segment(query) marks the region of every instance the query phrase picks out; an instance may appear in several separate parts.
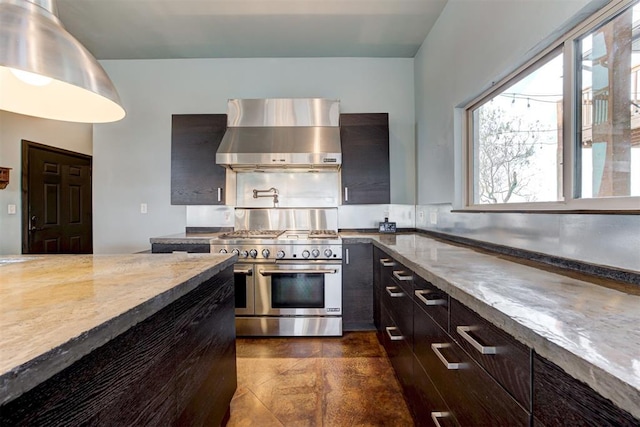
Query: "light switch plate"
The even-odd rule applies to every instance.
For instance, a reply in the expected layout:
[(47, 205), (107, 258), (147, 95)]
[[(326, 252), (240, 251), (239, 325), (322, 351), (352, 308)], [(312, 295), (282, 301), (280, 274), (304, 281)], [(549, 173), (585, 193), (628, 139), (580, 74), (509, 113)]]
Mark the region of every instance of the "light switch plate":
[(140, 206), (140, 213), (145, 214), (147, 213), (147, 204), (145, 203), (141, 203)]
[(7, 210), (9, 215), (15, 215), (16, 213), (16, 205), (14, 204), (8, 204), (8, 208)]

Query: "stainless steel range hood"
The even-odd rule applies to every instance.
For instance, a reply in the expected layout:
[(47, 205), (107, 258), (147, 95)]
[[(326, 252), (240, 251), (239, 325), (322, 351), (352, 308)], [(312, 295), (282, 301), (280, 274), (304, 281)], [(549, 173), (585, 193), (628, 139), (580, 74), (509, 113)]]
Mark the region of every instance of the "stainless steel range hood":
[(228, 127), (216, 155), (216, 163), (236, 171), (273, 171), (290, 170), (315, 171), (338, 170), (342, 162), (339, 123), (339, 101), (315, 98), (311, 99), (232, 99), (228, 101)]

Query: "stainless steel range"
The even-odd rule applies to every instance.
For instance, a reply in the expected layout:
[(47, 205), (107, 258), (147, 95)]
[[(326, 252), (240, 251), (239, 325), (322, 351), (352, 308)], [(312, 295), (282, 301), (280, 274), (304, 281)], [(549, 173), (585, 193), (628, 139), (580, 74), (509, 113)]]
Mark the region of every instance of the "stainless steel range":
[[(334, 214), (332, 209), (295, 210), (291, 209), (245, 209), (236, 213), (236, 225), (249, 217), (254, 216), (247, 222), (257, 224), (254, 228), (244, 229), (221, 235), (212, 245), (211, 250), (217, 253), (236, 253), (240, 259), (234, 268), (236, 288), (236, 331), (238, 336), (342, 336), (342, 243), (336, 227), (331, 229), (316, 229), (321, 225), (327, 225), (326, 219)], [(305, 229), (257, 229), (265, 224), (265, 217), (268, 224), (305, 225)]]

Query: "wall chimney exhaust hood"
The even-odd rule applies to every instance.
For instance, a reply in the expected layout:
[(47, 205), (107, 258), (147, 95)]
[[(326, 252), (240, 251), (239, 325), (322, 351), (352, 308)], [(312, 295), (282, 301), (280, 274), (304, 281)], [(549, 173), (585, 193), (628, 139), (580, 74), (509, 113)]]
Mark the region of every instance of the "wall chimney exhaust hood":
[(310, 99), (232, 99), (228, 101), (227, 122), (228, 127), (216, 155), (216, 163), (235, 171), (336, 171), (340, 169), (342, 160), (339, 124), (339, 101), (315, 98)]

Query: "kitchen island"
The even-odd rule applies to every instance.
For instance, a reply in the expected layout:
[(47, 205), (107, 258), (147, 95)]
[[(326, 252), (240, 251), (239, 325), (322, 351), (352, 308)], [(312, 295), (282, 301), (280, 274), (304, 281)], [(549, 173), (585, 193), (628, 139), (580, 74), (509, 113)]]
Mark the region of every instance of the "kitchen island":
[(161, 424), (220, 425), (228, 413), (228, 406), (236, 387), (234, 310), (232, 265), (236, 257), (228, 255), (189, 254), (137, 255), (84, 255), (16, 256), (0, 258), (0, 406), (0, 425), (73, 425), (85, 423), (108, 425)]

